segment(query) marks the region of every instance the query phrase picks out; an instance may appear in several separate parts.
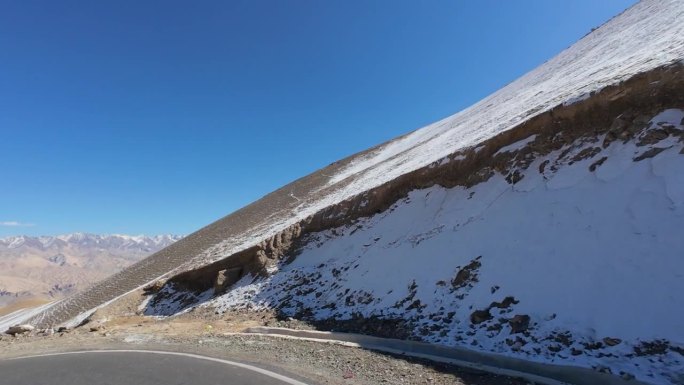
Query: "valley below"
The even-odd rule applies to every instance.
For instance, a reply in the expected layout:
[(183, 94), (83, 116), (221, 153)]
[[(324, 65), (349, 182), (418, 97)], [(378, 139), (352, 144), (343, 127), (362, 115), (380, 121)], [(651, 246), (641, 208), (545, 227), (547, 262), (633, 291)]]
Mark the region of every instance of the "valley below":
[(92, 284), (105, 278), (165, 247), (180, 239), (180, 236), (166, 235), (153, 237), (118, 235), (103, 236), (91, 234), (76, 233), (57, 236), (45, 236), (41, 237), (19, 236), (0, 239), (0, 315), (4, 315), (16, 310), (59, 300), (69, 295), (85, 289)]

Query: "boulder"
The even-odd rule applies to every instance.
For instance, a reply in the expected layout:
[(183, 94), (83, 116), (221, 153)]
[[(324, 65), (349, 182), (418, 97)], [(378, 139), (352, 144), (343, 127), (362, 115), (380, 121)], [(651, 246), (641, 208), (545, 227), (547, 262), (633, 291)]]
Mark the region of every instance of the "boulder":
[(530, 321), (530, 315), (516, 315), (508, 321), (511, 328), (511, 334), (520, 333), (524, 332), (528, 329)]
[(6, 334), (13, 335), (21, 334), (33, 331), (34, 327), (32, 325), (26, 324), (22, 324), (24, 325), (16, 325), (12, 326), (5, 331)]
[(221, 270), (217, 273), (214, 284), (214, 291), (216, 295), (224, 293), (226, 289), (239, 280), (242, 275), (243, 270), (240, 266), (236, 268), (232, 268)]
[(94, 324), (96, 325), (92, 325), (89, 330), (91, 331), (89, 332), (95, 332), (100, 331), (105, 329), (105, 326), (101, 324)]
[(163, 287), (165, 285), (166, 281), (167, 280), (162, 279), (156, 281), (149, 285), (143, 288), (143, 291), (145, 295), (149, 295), (158, 293)]
[(611, 347), (619, 344), (623, 341), (621, 339), (617, 338), (605, 337), (603, 340), (604, 344)]
[(472, 313), (470, 317), (470, 320), (472, 324), (478, 324), (484, 322), (493, 318), (490, 312), (488, 307), (488, 309), (484, 310), (477, 310)]

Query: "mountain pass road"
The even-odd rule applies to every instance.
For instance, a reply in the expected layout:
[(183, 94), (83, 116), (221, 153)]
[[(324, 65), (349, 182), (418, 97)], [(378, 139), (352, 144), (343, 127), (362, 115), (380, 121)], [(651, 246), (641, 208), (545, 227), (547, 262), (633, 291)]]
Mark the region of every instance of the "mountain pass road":
[(119, 350), (106, 350), (51, 354), (12, 359), (0, 360), (0, 385), (90, 385), (94, 384), (109, 385), (182, 385), (186, 384), (203, 385), (307, 385), (302, 382), (268, 370), (241, 363), (191, 354), (153, 351)]

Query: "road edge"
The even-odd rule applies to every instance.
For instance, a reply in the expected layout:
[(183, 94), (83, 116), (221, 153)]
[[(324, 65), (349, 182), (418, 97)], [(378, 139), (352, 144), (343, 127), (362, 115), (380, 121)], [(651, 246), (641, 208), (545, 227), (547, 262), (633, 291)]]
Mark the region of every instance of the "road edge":
[(547, 364), (510, 357), (492, 353), (487, 353), (456, 347), (449, 347), (421, 342), (384, 338), (351, 333), (332, 332), (268, 327), (252, 327), (239, 334), (248, 335), (265, 335), (282, 338), (302, 339), (311, 341), (335, 343), (388, 353), (426, 359), (433, 361), (452, 364), (457, 366), (484, 371), (495, 374), (521, 378), (530, 381), (551, 385), (593, 385), (598, 383), (608, 385), (647, 385), (647, 383), (636, 380), (626, 380), (614, 375), (599, 372), (591, 369), (575, 366)]

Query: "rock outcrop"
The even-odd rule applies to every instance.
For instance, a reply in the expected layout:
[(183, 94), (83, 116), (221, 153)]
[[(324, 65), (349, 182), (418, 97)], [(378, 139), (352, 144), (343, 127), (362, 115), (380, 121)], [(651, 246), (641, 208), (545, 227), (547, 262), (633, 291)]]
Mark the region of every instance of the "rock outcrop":
[(6, 334), (13, 335), (28, 333), (34, 330), (36, 328), (33, 326), (28, 324), (24, 324), (22, 325), (15, 325), (8, 328), (5, 332)]

